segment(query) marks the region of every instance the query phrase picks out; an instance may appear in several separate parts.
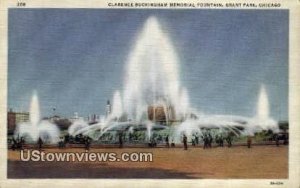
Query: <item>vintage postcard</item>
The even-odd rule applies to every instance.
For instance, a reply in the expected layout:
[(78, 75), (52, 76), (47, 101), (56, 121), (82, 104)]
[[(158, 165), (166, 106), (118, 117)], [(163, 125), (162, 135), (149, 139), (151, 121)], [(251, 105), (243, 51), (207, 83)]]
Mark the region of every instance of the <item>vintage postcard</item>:
[(38, 186), (91, 187), (103, 186), (114, 187), (126, 186), (211, 187), (300, 187), (299, 138), (300, 111), (299, 46), (300, 1), (204, 1), (95, 1), (37, 1), (20, 0), (1, 2), (1, 95), (3, 99), (1, 103), (1, 174), (0, 187)]

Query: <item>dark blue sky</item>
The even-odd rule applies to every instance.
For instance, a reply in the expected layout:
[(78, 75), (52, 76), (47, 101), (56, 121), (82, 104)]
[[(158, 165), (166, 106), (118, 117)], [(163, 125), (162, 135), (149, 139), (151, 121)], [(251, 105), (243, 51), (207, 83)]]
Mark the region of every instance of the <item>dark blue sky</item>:
[(248, 116), (255, 115), (257, 98), (260, 86), (264, 84), (269, 96), (272, 118), (279, 120), (288, 120), (288, 10), (175, 10), (81, 9), (9, 9), (8, 98), (8, 106), (16, 110), (27, 110), (33, 90), (38, 91), (42, 113), (45, 117), (52, 113), (52, 108), (56, 107), (58, 113), (65, 116), (69, 116), (76, 112), (83, 116), (90, 114), (104, 114), (106, 101), (112, 98), (114, 91), (118, 89), (122, 91), (124, 72), (128, 55), (135, 42), (136, 36), (149, 16), (156, 16), (162, 27), (168, 34), (178, 55), (179, 60), (181, 84), (188, 89), (192, 106), (203, 112), (211, 114), (230, 114)]

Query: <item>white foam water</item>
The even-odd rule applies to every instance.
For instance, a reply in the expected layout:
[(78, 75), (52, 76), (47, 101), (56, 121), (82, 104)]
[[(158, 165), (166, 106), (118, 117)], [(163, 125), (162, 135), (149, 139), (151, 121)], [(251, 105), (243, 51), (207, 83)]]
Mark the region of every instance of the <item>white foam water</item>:
[(37, 93), (38, 92), (34, 91), (31, 98), (30, 109), (29, 108), (30, 116), (30, 121), (28, 122), (24, 122), (19, 124), (16, 129), (14, 135), (15, 138), (20, 137), (18, 138), (24, 137), (27, 143), (28, 142), (37, 142), (40, 137), (42, 139), (44, 143), (48, 143), (53, 144), (58, 142), (59, 138), (60, 132), (56, 125), (53, 124), (48, 121), (44, 120), (41, 121), (40, 114), (39, 102)]

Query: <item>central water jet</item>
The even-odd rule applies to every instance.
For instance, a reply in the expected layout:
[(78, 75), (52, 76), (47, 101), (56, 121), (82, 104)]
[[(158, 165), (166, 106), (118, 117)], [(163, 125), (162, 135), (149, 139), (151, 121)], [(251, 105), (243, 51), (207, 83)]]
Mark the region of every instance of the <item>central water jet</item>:
[(127, 64), (124, 87), (124, 96), (123, 100), (126, 112), (130, 118), (139, 121), (144, 113), (146, 113), (148, 106), (155, 104), (162, 98), (168, 98), (168, 102), (174, 106), (176, 114), (180, 114), (179, 102), (180, 96), (180, 88), (177, 57), (174, 49), (167, 35), (167, 32), (162, 29), (158, 21), (155, 17), (149, 17), (136, 40), (137, 41), (129, 56)]

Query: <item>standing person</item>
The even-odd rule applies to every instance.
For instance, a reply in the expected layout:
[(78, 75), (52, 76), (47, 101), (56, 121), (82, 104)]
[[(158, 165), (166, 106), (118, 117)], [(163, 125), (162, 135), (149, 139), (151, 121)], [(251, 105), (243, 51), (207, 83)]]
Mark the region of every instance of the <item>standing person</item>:
[(64, 140), (62, 136), (61, 135), (60, 140), (58, 145), (60, 149), (63, 148)]
[(70, 138), (69, 134), (68, 134), (64, 136), (64, 141), (65, 145), (67, 143), (69, 143)]
[(131, 143), (133, 137), (133, 133), (129, 132), (129, 142)]
[(17, 142), (14, 137), (13, 139), (12, 137), (12, 150), (15, 150), (17, 147)]
[(203, 137), (204, 146), (203, 144), (203, 149), (206, 149), (208, 146), (208, 139), (206, 134), (204, 135), (203, 135), (202, 139)]
[(175, 143), (173, 138), (172, 140), (171, 147), (175, 147)]
[(183, 138), (184, 150), (187, 150), (188, 146), (187, 145), (187, 137), (184, 133)]
[(226, 139), (227, 143), (228, 143), (228, 147), (231, 147), (232, 145), (232, 138), (230, 134), (231, 133), (229, 133)]
[(20, 142), (20, 148), (22, 151), (23, 148), (24, 143), (25, 145), (25, 141), (24, 137), (21, 137)]
[(279, 147), (279, 137), (277, 133), (275, 136), (275, 138), (276, 146)]
[(89, 137), (86, 137), (85, 140), (85, 150), (89, 150), (90, 148), (90, 141)]
[(39, 137), (38, 142), (38, 146), (40, 151), (42, 148), (43, 142), (41, 138)]
[(16, 141), (17, 145), (17, 149), (21, 149), (21, 142), (19, 136), (18, 136)]
[(122, 148), (123, 146), (123, 140), (122, 135), (123, 137), (122, 132), (120, 132), (119, 135), (119, 148)]
[(220, 137), (220, 146), (223, 147), (224, 147), (224, 139), (222, 134)]
[(195, 138), (195, 142), (197, 146), (199, 143), (199, 138), (198, 134), (196, 134)]
[(251, 136), (248, 136), (247, 139), (247, 144), (248, 148), (251, 148), (252, 140)]
[(167, 149), (168, 148), (170, 147), (169, 142), (169, 136), (167, 135), (165, 139)]
[(212, 148), (212, 145), (213, 139), (210, 133), (208, 135), (208, 144), (209, 148)]

